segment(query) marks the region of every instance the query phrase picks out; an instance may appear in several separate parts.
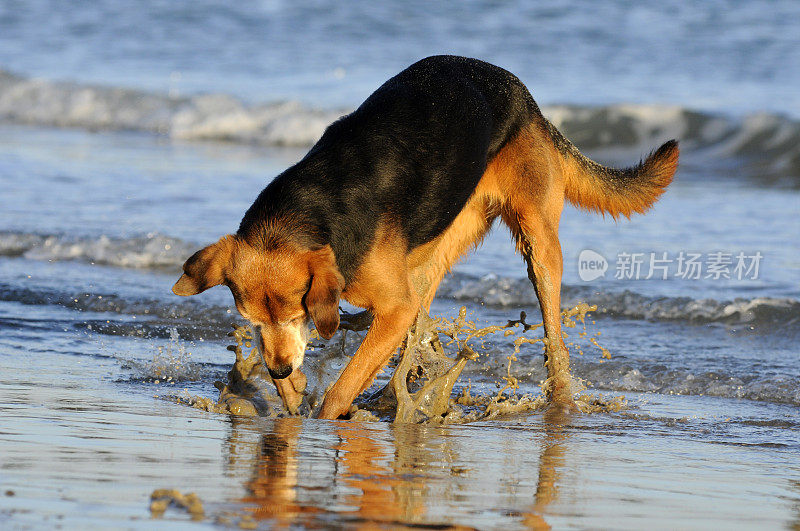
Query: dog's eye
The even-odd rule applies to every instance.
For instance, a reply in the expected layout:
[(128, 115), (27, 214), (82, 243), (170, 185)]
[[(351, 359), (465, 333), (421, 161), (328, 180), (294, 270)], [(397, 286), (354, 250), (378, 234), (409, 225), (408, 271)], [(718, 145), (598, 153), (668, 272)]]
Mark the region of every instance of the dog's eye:
[(304, 320), (305, 318), (304, 314), (295, 317), (282, 322), (279, 324), (286, 326), (293, 325), (297, 325), (301, 324)]
[(309, 278), (309, 280), (305, 285), (304, 287), (300, 289), (295, 291), (295, 295), (302, 297), (309, 291), (311, 285), (311, 281)]

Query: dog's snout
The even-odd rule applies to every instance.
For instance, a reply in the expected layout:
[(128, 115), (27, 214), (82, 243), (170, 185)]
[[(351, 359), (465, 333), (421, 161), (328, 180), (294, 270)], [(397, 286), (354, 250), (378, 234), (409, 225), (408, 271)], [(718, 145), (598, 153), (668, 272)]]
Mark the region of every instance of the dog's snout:
[(287, 377), (291, 374), (293, 369), (291, 365), (287, 364), (276, 368), (277, 369), (268, 368), (269, 373), (273, 379), (283, 379)]

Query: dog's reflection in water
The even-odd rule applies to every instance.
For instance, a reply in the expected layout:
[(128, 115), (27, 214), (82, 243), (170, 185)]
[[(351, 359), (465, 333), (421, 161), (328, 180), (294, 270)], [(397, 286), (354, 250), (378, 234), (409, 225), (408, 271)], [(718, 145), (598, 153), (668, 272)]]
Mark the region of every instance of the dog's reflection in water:
[[(277, 528), (295, 526), (315, 527), (344, 521), (353, 526), (433, 525), (447, 527), (447, 513), (436, 509), (437, 516), (427, 514), (430, 505), (474, 503), (481, 500), (468, 501), (470, 491), (498, 488), (502, 485), (482, 484), (481, 471), (472, 458), (462, 460), (458, 454), (478, 451), (459, 447), (464, 441), (455, 441), (443, 431), (432, 433), (418, 425), (394, 425), (388, 438), (386, 430), (359, 423), (331, 425), (324, 433), (302, 434), (305, 420), (292, 418), (275, 420), (268, 434), (261, 435), (257, 444), (250, 444), (255, 459), (249, 464), (254, 473), (246, 484), (248, 495), (241, 499), (254, 519), (270, 520), (270, 525)], [(540, 439), (541, 447), (538, 469), (529, 470), (531, 475), (538, 473), (537, 487), (525, 509), (516, 514), (520, 524), (532, 529), (549, 529), (543, 514), (558, 496), (561, 471), (565, 465), (568, 433), (563, 426), (568, 420), (559, 415), (545, 415), (542, 431), (532, 431), (531, 444)], [(320, 448), (319, 437), (331, 441), (329, 446)], [(237, 460), (249, 461), (239, 449)], [(508, 474), (526, 474), (525, 470), (514, 470)], [(523, 448), (508, 448), (515, 453), (522, 452)], [(486, 460), (496, 460), (496, 456), (484, 455)], [(457, 466), (462, 462), (471, 463), (468, 467)], [(430, 444), (432, 434), (436, 440), (435, 446)], [(524, 452), (534, 451), (527, 444)], [(482, 509), (474, 506), (469, 511)]]
[[(247, 508), (256, 519), (272, 519), (276, 526), (304, 523), (311, 524), (316, 515), (324, 520), (324, 513), (337, 513), (337, 519), (344, 517), (350, 522), (356, 524), (413, 522), (423, 515), (424, 481), (405, 476), (414, 468), (401, 454), (410, 454), (407, 450), (393, 454), (392, 449), (375, 437), (374, 431), (350, 425), (335, 428), (331, 434), (330, 460), (320, 463), (300, 462), (299, 448), (303, 424), (301, 419), (281, 419), (276, 421), (271, 432), (260, 437), (254, 475), (246, 486), (249, 494), (241, 500), (251, 507)], [(413, 442), (398, 440), (396, 447), (414, 450)], [(314, 479), (314, 467), (320, 475)], [(302, 487), (299, 483), (302, 468)]]
[(248, 509), (256, 519), (275, 519), (277, 525), (290, 523), (304, 514), (320, 512), (312, 506), (298, 503), (297, 498), (298, 474), (298, 461), (297, 448), (302, 426), (301, 419), (283, 419), (275, 423), (271, 432), (261, 436), (257, 448), (253, 477), (246, 485), (249, 494), (241, 500), (249, 505)]

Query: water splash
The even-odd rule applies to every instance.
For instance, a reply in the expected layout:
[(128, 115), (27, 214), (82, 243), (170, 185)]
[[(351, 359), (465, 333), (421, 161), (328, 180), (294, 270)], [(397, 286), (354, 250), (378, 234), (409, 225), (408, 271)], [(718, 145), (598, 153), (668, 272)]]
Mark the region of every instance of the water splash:
[(129, 360), (126, 364), (136, 372), (138, 378), (156, 383), (174, 383), (186, 381), (199, 381), (203, 375), (202, 367), (191, 359), (192, 355), (187, 349), (185, 343), (180, 339), (177, 329), (173, 327), (169, 331), (169, 340), (165, 346), (158, 346), (151, 360), (144, 362)]
[[(445, 424), (470, 422), (544, 410), (548, 405), (544, 394), (518, 394), (519, 384), (513, 365), (523, 344), (543, 343), (543, 338), (525, 334), (541, 330), (542, 324), (528, 324), (524, 312), (516, 319), (497, 325), (480, 326), (467, 318), (467, 310), (463, 306), (455, 317), (432, 319), (422, 311), (403, 344), (392, 375), (382, 388), (359, 397), (351, 410), (350, 419), (361, 420)], [(217, 400), (194, 396), (172, 397), (178, 402), (215, 413), (245, 416), (312, 416), (321, 406), (325, 380), (319, 377), (309, 385), (305, 374), (298, 370), (293, 373), (293, 379), (274, 381), (270, 378), (256, 349), (251, 344), (252, 332), (248, 326), (236, 326), (231, 334), (236, 344), (227, 348), (236, 354), (234, 364), (229, 372), (227, 382), (214, 382), (220, 394)], [(495, 393), (484, 392), (474, 395), (472, 386), (462, 389), (461, 394), (453, 399), (453, 389), (467, 363), (477, 363), (487, 339), (496, 334), (509, 341), (506, 372), (502, 378), (504, 385)], [(584, 413), (618, 411), (627, 405), (623, 396), (610, 398), (584, 394), (585, 384), (573, 377), (572, 390), (578, 409)], [(562, 321), (566, 329), (582, 328), (581, 335), (586, 336), (586, 314), (597, 310), (595, 306), (582, 303), (562, 312)], [(333, 358), (332, 353), (352, 355), (359, 341), (347, 342), (347, 332), (342, 330), (339, 341), (332, 341), (322, 349), (323, 353), (317, 360), (323, 364)], [(609, 353), (592, 338), (605, 356)], [(309, 373), (325, 374), (326, 370), (318, 369)], [(540, 389), (546, 389), (547, 380), (540, 382)], [(242, 349), (251, 349), (246, 357)]]

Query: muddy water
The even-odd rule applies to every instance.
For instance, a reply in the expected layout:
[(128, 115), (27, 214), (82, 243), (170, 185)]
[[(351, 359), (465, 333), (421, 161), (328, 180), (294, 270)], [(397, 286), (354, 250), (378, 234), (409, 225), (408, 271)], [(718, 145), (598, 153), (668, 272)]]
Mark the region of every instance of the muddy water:
[[(527, 324), (525, 311), (519, 317), (499, 325), (480, 326), (467, 319), (467, 309), (463, 305), (452, 320), (442, 317), (433, 320), (422, 308), (394, 358), (383, 372), (391, 374), (390, 379), (378, 378), (377, 388), (357, 398), (347, 417), (352, 420), (404, 423), (453, 424), (547, 409), (553, 405), (546, 394), (551, 376), (540, 382), (540, 394), (516, 396), (519, 384), (512, 368), (522, 345), (545, 344), (544, 337), (531, 337), (524, 334), (543, 328), (542, 323)], [(308, 379), (302, 369), (295, 370), (286, 380), (272, 380), (253, 342), (253, 332), (249, 326), (235, 326), (228, 335), (235, 342), (227, 348), (236, 355), (226, 381), (213, 382), (220, 394), (216, 401), (204, 396), (172, 396), (173, 401), (210, 412), (240, 416), (293, 416), (316, 417), (331, 378), (316, 379), (309, 388)], [(495, 395), (472, 395), (471, 388), (464, 388), (460, 396), (453, 397), (453, 389), (468, 363), (479, 361), (478, 344), (495, 333), (508, 340), (506, 373), (501, 377), (504, 384)], [(568, 372), (557, 376), (570, 383), (570, 394), (581, 412), (618, 411), (627, 404), (623, 396), (605, 400), (582, 393), (586, 386)], [(561, 319), (565, 329), (583, 326), (577, 337), (586, 339), (602, 352), (602, 359), (610, 359), (610, 352), (587, 333), (586, 315), (597, 310), (596, 306), (581, 303), (562, 312)], [(336, 374), (324, 363), (336, 357), (352, 357), (360, 342), (347, 341), (346, 330), (340, 330), (316, 365), (317, 374)], [(179, 357), (162, 359), (151, 369), (158, 377), (181, 363), (182, 346), (178, 346)], [(582, 356), (581, 344), (574, 340), (568, 343)], [(368, 327), (368, 319), (361, 327), (346, 326), (357, 333)], [(569, 340), (569, 333), (563, 332), (564, 339)], [(314, 331), (311, 338), (320, 339)], [(351, 315), (344, 314), (343, 322)], [(355, 337), (363, 341), (363, 334)]]

